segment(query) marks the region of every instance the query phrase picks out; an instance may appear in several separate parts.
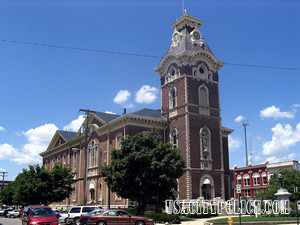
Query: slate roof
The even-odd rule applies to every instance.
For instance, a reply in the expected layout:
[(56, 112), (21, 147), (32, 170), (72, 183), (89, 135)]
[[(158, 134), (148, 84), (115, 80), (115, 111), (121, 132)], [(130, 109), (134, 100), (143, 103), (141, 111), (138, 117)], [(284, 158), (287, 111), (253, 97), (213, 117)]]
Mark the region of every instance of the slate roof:
[(67, 141), (69, 141), (73, 139), (76, 135), (77, 134), (76, 132), (72, 132), (59, 130), (57, 132)]
[(120, 115), (107, 113), (101, 112), (95, 112), (95, 114), (103, 120), (107, 122), (108, 122), (117, 118), (121, 116)]
[(135, 112), (130, 113), (128, 114), (137, 115), (150, 117), (157, 118), (161, 119), (162, 118), (161, 113), (161, 111), (159, 110), (157, 110), (145, 108), (140, 110), (139, 110)]

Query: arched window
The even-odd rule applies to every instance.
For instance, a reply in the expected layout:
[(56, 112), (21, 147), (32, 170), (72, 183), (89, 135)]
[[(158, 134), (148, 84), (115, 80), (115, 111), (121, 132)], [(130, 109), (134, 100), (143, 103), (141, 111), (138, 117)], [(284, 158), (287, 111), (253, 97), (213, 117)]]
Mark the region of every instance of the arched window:
[(88, 149), (88, 163), (89, 167), (92, 167), (90, 168), (97, 166), (97, 159), (98, 149), (98, 145), (97, 145), (95, 140), (94, 139)]
[(170, 108), (175, 108), (177, 105), (177, 93), (176, 88), (173, 88), (170, 92)]
[(172, 148), (177, 148), (178, 146), (178, 134), (177, 129), (174, 128), (171, 133), (171, 138), (170, 136), (172, 146), (174, 147)]
[(208, 89), (204, 86), (200, 86), (199, 89), (199, 106), (202, 107), (208, 107), (209, 105), (209, 101), (208, 94), (209, 96)]
[(90, 200), (91, 202), (95, 201), (95, 189), (93, 188), (91, 189), (90, 190)]
[(242, 185), (242, 179), (240, 175), (238, 176), (237, 177), (237, 184)]
[(244, 180), (244, 186), (250, 186), (250, 176), (247, 174), (243, 176)]
[(101, 202), (102, 202), (103, 195), (102, 192), (102, 184), (99, 184), (98, 191), (98, 201)]
[(253, 177), (253, 184), (257, 186), (260, 185), (260, 175), (258, 174), (254, 174)]
[(263, 185), (267, 185), (268, 184), (268, 180), (267, 175), (264, 171), (264, 173), (262, 173), (262, 183)]

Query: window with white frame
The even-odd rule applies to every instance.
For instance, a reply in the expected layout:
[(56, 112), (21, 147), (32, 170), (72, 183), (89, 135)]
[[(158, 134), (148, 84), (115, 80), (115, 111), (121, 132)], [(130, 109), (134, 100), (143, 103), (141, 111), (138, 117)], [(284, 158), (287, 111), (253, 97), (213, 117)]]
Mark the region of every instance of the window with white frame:
[(244, 186), (250, 186), (250, 176), (248, 175), (244, 175), (243, 179), (244, 177)]
[(170, 92), (170, 109), (175, 108), (177, 105), (177, 93), (176, 88), (172, 88)]
[(256, 186), (260, 185), (260, 175), (258, 174), (254, 174), (253, 177), (253, 184)]
[(242, 185), (242, 179), (240, 175), (238, 176), (237, 177), (237, 184)]
[(99, 184), (98, 191), (98, 201), (102, 201), (103, 196), (102, 189), (102, 184)]
[(72, 192), (72, 201), (75, 202), (76, 200), (76, 186), (74, 186)]
[(103, 153), (103, 162), (107, 162), (107, 152), (106, 149)]
[(121, 149), (122, 145), (121, 146), (122, 140), (122, 133), (118, 133), (115, 138), (115, 148), (117, 149)]
[(262, 183), (263, 185), (267, 185), (268, 184), (267, 175), (268, 174), (264, 173), (262, 175)]
[(91, 189), (90, 190), (90, 200), (91, 202), (95, 201), (95, 189), (93, 188)]
[(174, 128), (171, 133), (171, 138), (170, 136), (172, 146), (174, 147), (172, 148), (177, 148), (178, 146), (178, 133), (176, 128)]
[(249, 188), (248, 190), (247, 188), (244, 192), (246, 197), (250, 197), (251, 195)]
[(65, 166), (67, 163), (67, 158), (65, 153), (63, 156), (63, 165)]
[(88, 151), (88, 164), (90, 168), (96, 167), (97, 165), (97, 159), (98, 149), (98, 145), (94, 139), (89, 146)]
[(77, 171), (76, 170), (76, 166), (77, 162), (76, 152), (73, 152), (73, 161), (72, 159), (73, 163), (72, 168), (73, 168), (73, 172)]

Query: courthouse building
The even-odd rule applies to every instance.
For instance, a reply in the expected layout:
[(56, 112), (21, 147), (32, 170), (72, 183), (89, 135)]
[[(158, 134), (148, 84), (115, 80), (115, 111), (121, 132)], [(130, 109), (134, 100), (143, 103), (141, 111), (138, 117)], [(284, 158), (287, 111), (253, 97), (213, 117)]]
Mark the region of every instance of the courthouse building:
[[(219, 70), (223, 65), (214, 55), (200, 32), (199, 28), (203, 23), (196, 18), (185, 14), (172, 25), (174, 30), (170, 47), (168, 51), (156, 68), (156, 72), (160, 75), (161, 91), (161, 109), (142, 109), (135, 112), (116, 115), (99, 112), (89, 112), (88, 123), (89, 129), (87, 147), (87, 183), (86, 187), (87, 199), (87, 204), (93, 204), (116, 207), (127, 207), (129, 202), (114, 193), (110, 193), (101, 175), (102, 166), (110, 163), (111, 149), (120, 148), (120, 141), (122, 137), (134, 135), (140, 132), (154, 130), (159, 133), (165, 142), (171, 142), (173, 146), (179, 148), (182, 155), (186, 161), (186, 173), (178, 179), (179, 199), (196, 199), (200, 197), (207, 199), (212, 199), (216, 197), (227, 199), (233, 196), (229, 165), (228, 142), (228, 136), (233, 130), (222, 126), (221, 119), (219, 88)], [(76, 181), (73, 192), (70, 197), (60, 204), (62, 206), (82, 204), (83, 200), (86, 137), (81, 127), (77, 132), (57, 131), (54, 136), (46, 151), (41, 154), (44, 166), (50, 170), (57, 163), (71, 166)]]

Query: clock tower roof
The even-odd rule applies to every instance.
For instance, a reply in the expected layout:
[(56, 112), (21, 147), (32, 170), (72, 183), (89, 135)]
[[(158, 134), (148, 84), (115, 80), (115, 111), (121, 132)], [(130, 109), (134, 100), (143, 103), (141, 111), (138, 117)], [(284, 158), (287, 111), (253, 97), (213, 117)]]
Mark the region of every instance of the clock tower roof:
[(199, 28), (203, 23), (203, 22), (199, 20), (195, 17), (189, 15), (185, 12), (172, 26), (174, 30), (172, 38), (172, 42), (169, 50), (168, 53), (173, 53), (177, 55), (178, 55), (185, 52), (194, 53), (201, 51), (207, 51), (211, 53), (213, 53), (212, 52), (203, 38)]

